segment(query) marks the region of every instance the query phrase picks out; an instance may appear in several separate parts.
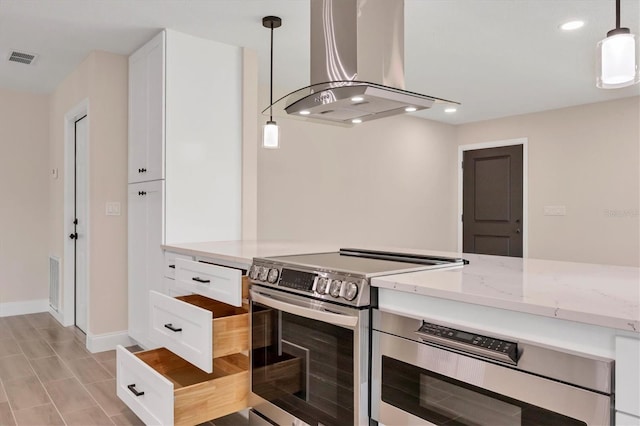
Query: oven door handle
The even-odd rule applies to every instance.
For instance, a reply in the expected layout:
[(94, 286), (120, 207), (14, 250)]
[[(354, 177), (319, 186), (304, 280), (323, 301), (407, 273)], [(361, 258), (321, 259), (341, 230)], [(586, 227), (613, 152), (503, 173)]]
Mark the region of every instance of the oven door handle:
[(271, 308), (310, 319), (322, 321), (331, 324), (344, 327), (355, 328), (358, 322), (358, 317), (318, 310), (308, 308), (287, 302), (284, 302), (250, 289), (251, 300)]

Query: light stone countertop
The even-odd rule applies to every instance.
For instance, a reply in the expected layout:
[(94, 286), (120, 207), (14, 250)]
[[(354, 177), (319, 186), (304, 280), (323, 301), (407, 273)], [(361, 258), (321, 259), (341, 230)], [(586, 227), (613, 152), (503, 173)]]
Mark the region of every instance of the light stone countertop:
[(263, 257), (309, 253), (330, 252), (339, 250), (341, 246), (333, 244), (314, 243), (293, 241), (274, 241), (268, 240), (264, 241), (254, 240), (247, 241), (239, 240), (237, 241), (205, 242), (172, 244), (161, 246), (164, 250), (197, 257), (206, 257), (221, 261), (221, 263), (229, 262), (241, 266), (246, 269), (250, 266), (254, 257)]
[(417, 272), (373, 278), (371, 284), (376, 287), (427, 296), (578, 322), (640, 333), (640, 268), (617, 266), (468, 254), (462, 254), (470, 263), (460, 268)]
[(567, 320), (640, 333), (640, 268), (532, 259), (527, 259), (388, 247), (287, 241), (225, 241), (221, 242), (188, 243), (164, 245), (163, 249), (182, 254), (213, 259), (236, 267), (249, 268), (253, 258), (283, 255), (337, 251), (341, 247), (353, 246), (372, 249), (456, 257), (462, 257), (470, 261), (468, 265), (458, 268), (398, 274), (375, 278), (371, 282), (373, 286), (403, 292), (542, 316)]

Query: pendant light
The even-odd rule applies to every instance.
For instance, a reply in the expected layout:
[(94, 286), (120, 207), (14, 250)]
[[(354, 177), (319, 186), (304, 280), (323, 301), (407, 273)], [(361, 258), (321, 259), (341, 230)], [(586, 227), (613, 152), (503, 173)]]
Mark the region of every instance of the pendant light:
[(596, 85), (599, 88), (603, 88), (608, 89), (625, 87), (638, 83), (640, 79), (637, 62), (635, 36), (631, 33), (629, 28), (620, 28), (620, 0), (616, 0), (616, 28), (607, 33), (607, 37), (599, 42), (597, 46), (598, 52), (598, 75)]
[(272, 113), (273, 97), (273, 29), (281, 26), (282, 22), (281, 18), (274, 16), (268, 16), (263, 18), (262, 22), (263, 26), (271, 29), (270, 68), (270, 102), (269, 111), (270, 115), (269, 120), (263, 127), (262, 146), (266, 148), (274, 149), (279, 148), (279, 129), (275, 121), (273, 121)]

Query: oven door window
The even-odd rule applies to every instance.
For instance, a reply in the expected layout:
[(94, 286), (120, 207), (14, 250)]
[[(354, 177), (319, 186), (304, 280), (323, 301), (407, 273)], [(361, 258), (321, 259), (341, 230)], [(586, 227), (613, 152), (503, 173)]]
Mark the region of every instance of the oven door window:
[(354, 394), (353, 390), (354, 376), (354, 363), (353, 354), (354, 332), (348, 329), (284, 312), (252, 302), (252, 391), (258, 395), (298, 418), (309, 424), (321, 424), (326, 426), (352, 424), (354, 417)]
[(509, 426), (540, 426), (544, 425), (565, 426), (587, 426), (584, 422), (538, 407), (426, 370), (386, 356), (382, 356), (382, 400), (387, 403), (423, 419), (435, 424), (457, 425), (492, 426), (502, 425)]

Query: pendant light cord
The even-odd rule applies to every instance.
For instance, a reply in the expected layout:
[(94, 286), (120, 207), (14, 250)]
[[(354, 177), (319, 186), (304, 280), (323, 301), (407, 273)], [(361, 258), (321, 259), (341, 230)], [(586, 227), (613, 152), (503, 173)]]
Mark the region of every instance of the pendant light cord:
[(620, 27), (620, 0), (616, 0), (616, 29), (619, 29)]
[(274, 28), (273, 21), (270, 26), (271, 36), (270, 59), (270, 121), (273, 121), (272, 115), (273, 99), (273, 34)]

